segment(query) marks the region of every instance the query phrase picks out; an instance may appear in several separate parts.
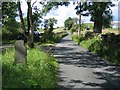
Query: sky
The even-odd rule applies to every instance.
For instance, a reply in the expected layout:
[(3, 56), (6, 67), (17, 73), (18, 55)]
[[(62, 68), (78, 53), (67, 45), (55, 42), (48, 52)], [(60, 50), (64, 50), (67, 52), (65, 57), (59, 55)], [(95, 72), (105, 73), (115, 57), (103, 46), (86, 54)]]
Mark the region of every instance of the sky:
[[(53, 18), (53, 16), (56, 20), (57, 18), (57, 25), (56, 23), (55, 27), (60, 26), (64, 26), (64, 21), (69, 17), (78, 17), (78, 15), (76, 15), (76, 10), (74, 10), (75, 6), (76, 5), (71, 4), (70, 5), (66, 7), (67, 6), (59, 6), (58, 9), (54, 10), (51, 10), (47, 15), (43, 17), (44, 19)], [(118, 1), (116, 1), (112, 2), (116, 5), (113, 7), (111, 7), (111, 9), (113, 13), (112, 12), (113, 17), (113, 21), (118, 21)], [(24, 16), (26, 16), (27, 6), (26, 2), (23, 0), (21, 1), (23, 2), (21, 6), (22, 8), (22, 10), (24, 14)], [(83, 17), (82, 15), (82, 22), (86, 23), (84, 22), (90, 22), (90, 16), (88, 17)], [(41, 10), (42, 7), (38, 4), (39, 0), (38, 1), (35, 5), (36, 6), (38, 6)], [(31, 1), (34, 2), (34, 0)]]

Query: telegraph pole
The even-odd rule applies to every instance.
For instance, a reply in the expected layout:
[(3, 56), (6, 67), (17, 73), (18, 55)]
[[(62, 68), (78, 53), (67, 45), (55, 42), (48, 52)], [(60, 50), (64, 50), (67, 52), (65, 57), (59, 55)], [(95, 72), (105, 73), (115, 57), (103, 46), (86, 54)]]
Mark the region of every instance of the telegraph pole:
[(82, 34), (81, 33), (81, 0), (79, 3), (80, 10), (79, 17), (79, 24), (78, 35)]

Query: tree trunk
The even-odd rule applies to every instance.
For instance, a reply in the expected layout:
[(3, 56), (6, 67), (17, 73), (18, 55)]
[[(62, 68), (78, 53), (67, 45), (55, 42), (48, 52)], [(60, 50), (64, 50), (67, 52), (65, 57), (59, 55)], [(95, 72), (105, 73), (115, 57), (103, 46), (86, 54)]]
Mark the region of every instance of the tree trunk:
[(20, 3), (21, 2), (17, 2), (18, 4), (19, 15), (20, 17), (21, 22), (21, 26), (23, 34), (25, 34), (25, 29), (23, 17), (21, 8)]
[(31, 1), (29, 2), (27, 2), (28, 7), (28, 11), (29, 13), (27, 17), (29, 17), (28, 23), (30, 24), (29, 29), (30, 29), (29, 32), (28, 40), (28, 44), (30, 48), (34, 48), (34, 27), (32, 19), (32, 12)]
[(103, 20), (102, 14), (104, 13), (100, 12), (98, 13), (96, 13), (96, 17), (94, 19), (94, 32), (97, 33), (102, 33)]
[(23, 34), (25, 38), (24, 39), (24, 43), (25, 43), (27, 38), (28, 38), (25, 32), (25, 26), (22, 13), (20, 2), (20, 1), (17, 2), (18, 6), (19, 14), (21, 22), (20, 25), (21, 23), (21, 28), (22, 34)]
[(27, 16), (27, 26), (28, 24), (27, 30), (29, 34), (30, 29), (30, 25), (29, 14), (30, 12), (28, 11), (30, 11), (28, 7)]
[(21, 8), (20, 4), (20, 0), (18, 3), (18, 7), (20, 16), (21, 23), (21, 27), (24, 35), (27, 39), (28, 46), (31, 48), (34, 48), (34, 39), (33, 41), (34, 35), (34, 28), (32, 20), (32, 13), (31, 0), (27, 2), (28, 8), (27, 16), (28, 30), (28, 35), (26, 36), (25, 32), (25, 28), (24, 24), (25, 26), (24, 22)]
[(94, 21), (94, 32), (97, 33), (102, 33), (102, 22), (98, 21)]

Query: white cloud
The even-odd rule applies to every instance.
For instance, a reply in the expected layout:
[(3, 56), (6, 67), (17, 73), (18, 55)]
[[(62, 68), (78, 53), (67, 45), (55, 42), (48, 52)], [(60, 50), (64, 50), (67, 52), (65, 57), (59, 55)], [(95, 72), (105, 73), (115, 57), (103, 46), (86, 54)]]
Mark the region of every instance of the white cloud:
[(25, 0), (22, 0), (21, 6), (21, 10), (22, 10), (24, 16), (28, 15), (27, 14), (27, 7), (28, 9), (27, 4)]
[[(51, 10), (44, 18), (44, 19), (53, 18), (53, 17), (58, 20), (58, 24), (55, 26), (64, 26), (64, 21), (69, 17), (78, 17), (76, 14), (76, 10), (74, 10), (75, 7), (76, 6), (71, 3), (68, 7), (64, 6), (59, 6), (58, 9), (54, 10)], [(114, 19), (117, 20), (118, 16), (118, 2), (113, 2), (115, 5), (116, 6), (111, 8), (113, 12)], [(23, 2), (21, 7), (24, 14), (24, 16), (26, 16), (27, 10), (27, 5), (25, 1), (26, 0), (21, 1)], [(82, 15), (82, 21), (85, 22), (90, 22), (90, 17), (83, 17)], [(42, 8), (38, 2), (40, 1), (38, 0), (36, 4), (34, 5), (41, 9)], [(32, 4), (34, 1), (36, 0), (32, 0)]]
[(113, 18), (114, 21), (118, 21), (118, 2), (114, 2), (112, 3), (116, 5), (113, 7), (111, 7)]
[[(21, 0), (21, 9), (25, 18), (26, 14), (27, 16), (27, 10), (28, 8), (26, 0)], [(38, 1), (35, 0), (32, 0), (31, 4), (32, 2), (32, 4), (36, 1), (36, 3), (33, 5), (36, 6), (39, 8), (41, 8), (41, 5), (39, 4), (40, 0), (37, 0)]]
[[(53, 17), (58, 20), (58, 24), (55, 26), (64, 26), (64, 21), (69, 17), (79, 17), (76, 15), (76, 11), (74, 10), (75, 6), (71, 4), (67, 7), (65, 6), (59, 6), (57, 10), (53, 11), (51, 11), (47, 14), (48, 15), (43, 18), (49, 19), (47, 18), (52, 18)], [(53, 16), (54, 12), (56, 14), (58, 14)]]
[[(43, 17), (46, 19), (54, 17), (54, 18), (58, 20), (58, 25), (57, 23), (56, 27), (59, 26), (64, 26), (64, 21), (69, 17), (73, 17), (71, 18), (75, 17), (79, 18), (78, 14), (77, 16), (76, 14), (76, 10), (75, 9), (76, 5), (70, 4), (68, 7), (64, 6), (59, 6), (57, 10), (53, 11), (53, 10), (48, 13), (47, 16)], [(90, 21), (90, 17), (83, 17), (82, 15), (81, 19), (82, 17), (82, 22), (89, 22)], [(58, 15), (54, 15), (54, 13), (56, 14)]]

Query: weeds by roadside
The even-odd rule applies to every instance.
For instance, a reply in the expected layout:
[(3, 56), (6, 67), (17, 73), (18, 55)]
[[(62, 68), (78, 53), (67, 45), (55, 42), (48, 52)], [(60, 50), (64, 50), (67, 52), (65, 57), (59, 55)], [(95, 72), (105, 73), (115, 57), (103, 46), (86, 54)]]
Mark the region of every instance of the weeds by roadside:
[(57, 87), (57, 76), (58, 64), (55, 58), (54, 58), (48, 54), (43, 52), (43, 51), (40, 50), (40, 48), (37, 48), (33, 49), (29, 49), (27, 55), (28, 53), (27, 60), (27, 65), (19, 64), (18, 64), (14, 66), (13, 67), (14, 53), (14, 49), (7, 49), (5, 53), (2, 56), (1, 54), (2, 58), (2, 76), (3, 74), (2, 81), (3, 81), (2, 85), (4, 85), (1, 87), (6, 88), (53, 88)]

